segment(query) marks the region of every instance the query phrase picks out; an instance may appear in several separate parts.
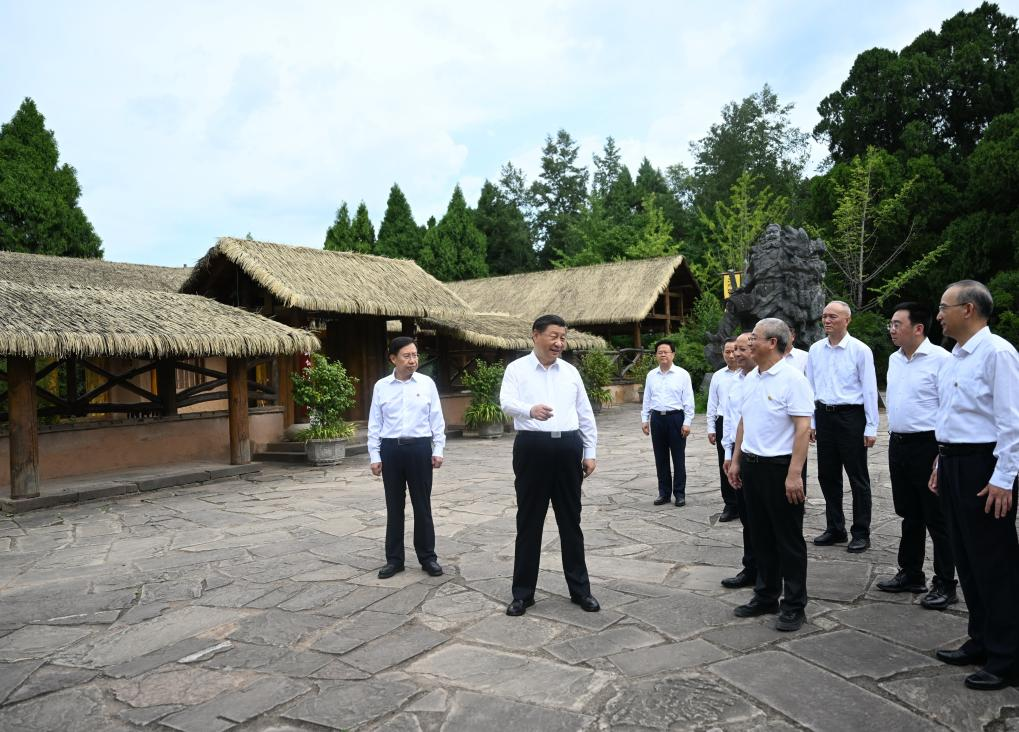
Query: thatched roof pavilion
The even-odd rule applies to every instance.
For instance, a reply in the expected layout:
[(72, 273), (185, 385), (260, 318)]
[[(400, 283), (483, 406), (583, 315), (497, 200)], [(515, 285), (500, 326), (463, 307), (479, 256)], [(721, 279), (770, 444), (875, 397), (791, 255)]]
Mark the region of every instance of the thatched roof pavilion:
[[(533, 321), (502, 313), (474, 313), (451, 321), (433, 318), (421, 319), (421, 326), (452, 337), (465, 343), (484, 348), (509, 351), (517, 351), (530, 350), (533, 346), (531, 335), (531, 326)], [(567, 339), (567, 347), (582, 350), (607, 348), (607, 344), (601, 337), (573, 329), (569, 329)]]
[(150, 291), (179, 292), (181, 286), (193, 271), (188, 267), (170, 267), (112, 262), (96, 259), (87, 259), (0, 251), (0, 280), (19, 282), (26, 285), (47, 286), (51, 285), (92, 287), (113, 290), (132, 289)]

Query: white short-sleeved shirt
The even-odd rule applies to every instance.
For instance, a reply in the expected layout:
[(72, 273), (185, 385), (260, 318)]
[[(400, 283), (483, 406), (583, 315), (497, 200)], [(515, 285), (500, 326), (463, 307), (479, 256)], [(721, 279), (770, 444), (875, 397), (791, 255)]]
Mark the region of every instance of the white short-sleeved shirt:
[(794, 446), (795, 429), (792, 417), (809, 417), (814, 412), (814, 395), (807, 378), (792, 365), (781, 359), (765, 372), (753, 371), (744, 379), (741, 411), (743, 426), (743, 438), (740, 451), (764, 457), (771, 457), (791, 454)]

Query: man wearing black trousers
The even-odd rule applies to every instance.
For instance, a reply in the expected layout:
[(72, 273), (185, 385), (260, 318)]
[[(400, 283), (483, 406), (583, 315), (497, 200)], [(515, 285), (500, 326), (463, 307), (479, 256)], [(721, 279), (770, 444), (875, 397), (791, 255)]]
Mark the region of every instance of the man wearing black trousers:
[(382, 476), (387, 509), (386, 564), (378, 573), (379, 578), (386, 579), (404, 570), (404, 518), (406, 493), (409, 492), (414, 515), (414, 547), (422, 569), (432, 576), (439, 576), (443, 573), (435, 552), (435, 536), (430, 504), (433, 470), (442, 467), (445, 438), (445, 425), (435, 384), (428, 376), (417, 373), (418, 353), (413, 338), (399, 336), (389, 345), (389, 359), (394, 367), (393, 373), (375, 383), (369, 415), (367, 444), (372, 475)]
[(739, 371), (735, 355), (735, 338), (727, 338), (723, 345), (723, 356), (726, 366), (713, 374), (710, 382), (706, 417), (708, 442), (716, 447), (720, 480), (720, 489), (723, 501), (723, 509), (718, 517), (718, 522), (728, 522), (738, 517), (737, 495), (728, 482), (724, 466), (725, 452), (722, 443), (724, 428), (724, 417), (730, 391), (739, 381)]
[(983, 284), (967, 279), (950, 285), (942, 296), (938, 316), (945, 335), (958, 342), (938, 377), (939, 404), (935, 432), (939, 447), (938, 465), (930, 480), (931, 489), (942, 494), (957, 570), (968, 607), (968, 640), (956, 650), (937, 650), (938, 660), (953, 665), (982, 665), (981, 669), (965, 677), (965, 686), (979, 690), (1001, 689), (1016, 677), (1019, 667), (1019, 542), (1016, 531), (1016, 505), (1014, 497), (1019, 469), (1019, 355), (1014, 347), (986, 327), (994, 306), (991, 294)]
[(817, 443), (818, 478), (826, 504), (826, 530), (814, 539), (815, 545), (824, 546), (846, 542), (847, 537), (843, 507), (843, 467), (849, 480), (852, 492), (852, 538), (846, 550), (855, 554), (870, 548), (871, 489), (866, 450), (875, 444), (878, 420), (876, 375), (871, 348), (847, 333), (852, 311), (846, 302), (833, 301), (824, 308), (821, 319), (827, 337), (813, 344), (809, 350), (806, 374), (817, 400), (811, 439)]
[(513, 464), (517, 507), (512, 599), (505, 612), (509, 616), (521, 616), (533, 604), (539, 569), (542, 532), (550, 501), (558, 524), (564, 573), (572, 601), (588, 612), (597, 612), (601, 607), (592, 595), (584, 553), (584, 537), (580, 526), (582, 481), (596, 469), (597, 428), (585, 387), (577, 369), (560, 358), (566, 344), (566, 322), (558, 315), (543, 315), (532, 326), (533, 352), (507, 365), (500, 392), (500, 403), (504, 412), (513, 418), (516, 432), (513, 448)]
[(655, 354), (660, 367), (649, 372), (646, 378), (641, 417), (643, 434), (651, 436), (658, 482), (658, 498), (654, 500), (654, 505), (662, 505), (669, 502), (673, 495), (677, 508), (685, 505), (686, 472), (685, 461), (686, 440), (690, 432), (695, 409), (691, 378), (688, 372), (674, 364), (675, 352), (674, 344), (669, 339), (656, 342)]
[[(889, 356), (886, 400), (889, 436), (888, 458), (893, 501), (896, 514), (902, 518), (898, 558), (899, 570), (895, 576), (878, 582), (878, 590), (893, 593), (928, 593), (921, 599), (921, 606), (939, 611), (957, 602), (954, 560), (947, 526), (938, 496), (927, 489), (930, 469), (939, 453), (934, 430), (938, 407), (938, 378), (940, 370), (951, 357), (946, 350), (931, 343), (926, 336), (932, 320), (930, 309), (918, 303), (907, 302), (896, 306), (888, 326), (890, 339), (900, 348)], [(927, 590), (923, 568), (927, 531), (932, 539), (934, 572), (931, 591)]]
[(758, 578), (752, 600), (734, 609), (736, 617), (750, 617), (779, 612), (775, 627), (779, 631), (797, 631), (805, 621), (807, 557), (802, 531), (805, 495), (801, 469), (808, 449), (810, 415), (813, 411), (813, 393), (804, 375), (782, 359), (789, 337), (788, 327), (778, 318), (766, 318), (757, 323), (751, 337), (751, 349), (758, 368), (744, 379), (741, 414), (728, 473), (733, 488), (744, 491), (758, 567)]

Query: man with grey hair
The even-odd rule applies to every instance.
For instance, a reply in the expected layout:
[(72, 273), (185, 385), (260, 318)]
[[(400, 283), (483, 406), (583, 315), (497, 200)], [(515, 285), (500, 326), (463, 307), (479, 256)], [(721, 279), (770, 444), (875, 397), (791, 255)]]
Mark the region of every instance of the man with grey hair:
[(817, 442), (818, 479), (826, 502), (826, 530), (814, 539), (815, 545), (825, 546), (846, 542), (847, 537), (843, 507), (843, 468), (849, 479), (853, 498), (852, 539), (846, 548), (850, 553), (864, 552), (870, 545), (871, 489), (866, 450), (875, 444), (878, 421), (877, 386), (873, 354), (868, 346), (848, 333), (852, 310), (846, 302), (832, 300), (822, 311), (822, 324), (827, 337), (811, 345), (808, 355), (806, 374), (816, 399), (810, 439)]
[(938, 660), (953, 665), (981, 665), (982, 669), (965, 677), (965, 686), (979, 690), (1002, 689), (1019, 671), (1019, 539), (1016, 532), (1016, 505), (1014, 497), (1019, 471), (1019, 355), (1009, 342), (991, 332), (987, 325), (994, 304), (988, 288), (976, 281), (965, 280), (949, 285), (942, 297), (937, 318), (945, 334), (957, 343), (938, 376), (938, 409), (935, 428), (939, 456), (929, 486), (941, 494), (958, 575), (968, 607), (968, 640), (956, 650), (937, 650)]
[(805, 621), (807, 556), (802, 530), (805, 495), (801, 471), (807, 454), (811, 414), (814, 410), (813, 393), (805, 376), (783, 359), (789, 336), (788, 327), (775, 317), (759, 321), (751, 335), (751, 349), (757, 368), (744, 379), (741, 414), (728, 474), (734, 489), (744, 490), (758, 572), (753, 598), (749, 602), (734, 609), (736, 617), (752, 617), (780, 611), (775, 627), (781, 631), (797, 631)]

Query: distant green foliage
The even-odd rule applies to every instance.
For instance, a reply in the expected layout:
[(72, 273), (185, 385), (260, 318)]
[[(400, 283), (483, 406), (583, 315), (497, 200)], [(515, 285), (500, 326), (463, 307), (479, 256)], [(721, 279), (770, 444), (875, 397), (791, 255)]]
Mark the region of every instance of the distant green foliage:
[(456, 185), (445, 215), (434, 227), (429, 227), (426, 233), (425, 242), (418, 259), (421, 266), (439, 280), (446, 281), (469, 279), (487, 276), (488, 268), (486, 260), (487, 242), (485, 236), (474, 223), (474, 215), (468, 208), (459, 185)]
[(341, 363), (337, 361), (330, 361), (320, 354), (312, 354), (311, 365), (300, 372), (292, 375), (295, 403), (307, 407), (312, 427), (302, 435), (307, 439), (333, 439), (350, 437), (354, 431), (354, 426), (344, 420), (342, 414), (354, 406), (356, 378), (349, 375)]
[(464, 385), (471, 393), (471, 403), (465, 411), (464, 419), (468, 427), (475, 427), (503, 420), (504, 416), (499, 403), (499, 395), (504, 372), (504, 365), (500, 362), (489, 363), (479, 359), (476, 363), (473, 371), (465, 372), (461, 378)]
[(386, 257), (397, 258), (417, 259), (420, 253), (424, 233), (414, 220), (409, 203), (398, 185), (394, 184), (391, 188), (384, 217), (379, 229), (373, 253)]
[(330, 251), (348, 251), (352, 250), (351, 223), (348, 208), (346, 202), (342, 202), (340, 207), (337, 211), (336, 217), (332, 226), (327, 230), (323, 248)]
[(608, 403), (611, 399), (611, 394), (606, 388), (612, 381), (615, 376), (615, 367), (611, 360), (604, 351), (596, 350), (586, 351), (581, 357), (578, 368), (585, 386), (588, 397), (592, 402)]

